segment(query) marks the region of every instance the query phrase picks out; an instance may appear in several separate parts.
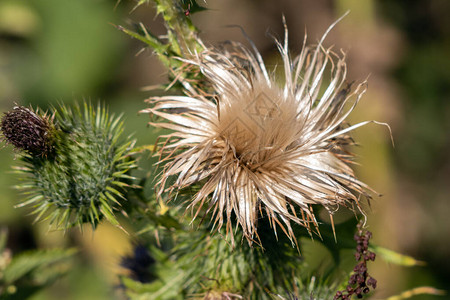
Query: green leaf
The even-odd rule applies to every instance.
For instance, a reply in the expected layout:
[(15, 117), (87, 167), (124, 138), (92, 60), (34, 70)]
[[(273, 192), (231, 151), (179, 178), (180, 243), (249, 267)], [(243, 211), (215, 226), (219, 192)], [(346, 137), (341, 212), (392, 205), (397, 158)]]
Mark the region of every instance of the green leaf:
[(72, 257), (78, 250), (71, 248), (69, 249), (62, 249), (40, 250), (36, 250), (22, 253), (14, 256), (10, 264), (5, 268), (3, 276), (3, 280), (7, 283), (11, 284), (17, 280), (31, 273), (40, 267), (52, 264), (66, 260)]
[(401, 294), (387, 298), (386, 300), (397, 300), (408, 299), (414, 296), (421, 295), (435, 295), (442, 296), (446, 294), (446, 292), (432, 287), (422, 286), (424, 287), (417, 287), (407, 291), (401, 293)]
[(384, 259), (385, 261), (398, 265), (410, 267), (415, 266), (424, 266), (425, 262), (417, 260), (412, 257), (398, 253), (392, 250), (387, 249), (376, 245), (371, 245), (370, 247), (369, 245), (369, 250), (375, 253), (380, 257)]

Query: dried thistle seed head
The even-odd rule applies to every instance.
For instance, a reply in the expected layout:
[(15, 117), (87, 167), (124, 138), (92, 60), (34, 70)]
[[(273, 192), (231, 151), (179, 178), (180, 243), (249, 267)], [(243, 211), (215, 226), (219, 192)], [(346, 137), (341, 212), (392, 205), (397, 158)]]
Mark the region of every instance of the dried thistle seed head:
[(12, 111), (5, 112), (1, 120), (1, 129), (4, 141), (13, 145), (17, 149), (23, 150), (34, 156), (44, 156), (49, 154), (53, 148), (52, 142), (53, 144), (54, 127), (51, 118), (45, 115), (41, 116), (36, 112), (31, 109), (21, 106), (15, 106)]
[[(227, 233), (232, 234), (234, 225), (242, 227), (245, 236), (249, 242), (258, 241), (257, 222), (262, 212), (267, 215), (274, 229), (279, 225), (291, 240), (296, 240), (290, 223), (296, 223), (309, 228), (317, 228), (317, 222), (312, 207), (317, 204), (326, 207), (331, 214), (339, 205), (359, 209), (359, 195), (370, 197), (368, 193), (369, 187), (357, 179), (349, 166), (352, 156), (345, 147), (353, 142), (348, 133), (370, 121), (350, 126), (345, 121), (366, 90), (366, 82), (353, 85), (346, 83), (346, 70), (345, 55), (339, 55), (322, 46), (325, 35), (317, 46), (304, 48), (298, 56), (292, 59), (288, 52), (287, 28), (284, 43), (276, 42), (284, 69), (284, 73), (281, 79), (268, 72), (260, 54), (252, 44), (253, 52), (238, 43), (230, 43), (223, 49), (207, 48), (185, 62), (198, 67), (210, 83), (212, 91), (210, 97), (184, 79), (187, 96), (168, 96), (149, 99), (150, 107), (143, 111), (166, 120), (166, 122), (150, 122), (154, 126), (174, 131), (166, 136), (160, 151), (166, 163), (160, 183), (160, 194), (185, 188), (199, 183), (200, 189), (193, 198), (190, 207), (196, 207), (195, 218), (204, 204), (213, 214), (214, 227), (219, 228), (226, 222)], [(169, 177), (176, 177), (175, 184), (166, 187)], [(330, 81), (324, 79), (329, 71)]]

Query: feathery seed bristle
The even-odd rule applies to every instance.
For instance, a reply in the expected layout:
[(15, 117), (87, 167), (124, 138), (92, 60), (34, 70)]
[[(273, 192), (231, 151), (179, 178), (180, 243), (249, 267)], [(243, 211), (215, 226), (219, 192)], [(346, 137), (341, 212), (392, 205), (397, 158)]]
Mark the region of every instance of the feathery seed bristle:
[[(172, 96), (156, 97), (148, 100), (150, 107), (142, 111), (170, 122), (151, 121), (151, 125), (172, 130), (164, 138), (160, 153), (166, 163), (160, 182), (160, 194), (185, 188), (194, 184), (202, 184), (188, 207), (196, 207), (195, 219), (203, 206), (207, 206), (206, 212), (212, 211), (214, 227), (219, 229), (226, 223), (227, 233), (232, 234), (234, 219), (250, 243), (258, 240), (257, 223), (263, 211), (274, 225), (279, 225), (291, 240), (295, 240), (291, 222), (310, 228), (318, 226), (312, 206), (319, 203), (331, 212), (339, 205), (358, 209), (360, 195), (370, 198), (368, 191), (372, 191), (367, 185), (357, 179), (348, 164), (353, 156), (346, 149), (347, 145), (354, 144), (349, 132), (372, 121), (367, 121), (351, 126), (346, 123), (346, 119), (367, 89), (365, 81), (353, 87), (346, 82), (346, 70), (345, 55), (339, 55), (323, 47), (324, 38), (314, 47), (305, 47), (299, 55), (293, 59), (288, 55), (287, 30), (284, 43), (276, 42), (284, 67), (283, 84), (268, 72), (260, 55), (252, 43), (253, 52), (238, 43), (229, 43), (227, 48), (220, 49), (208, 48), (183, 61), (199, 68), (211, 85), (210, 96), (190, 84), (188, 80), (182, 80), (187, 96)], [(327, 69), (332, 73), (329, 83), (323, 82)], [(170, 177), (176, 178), (174, 185), (166, 186)]]

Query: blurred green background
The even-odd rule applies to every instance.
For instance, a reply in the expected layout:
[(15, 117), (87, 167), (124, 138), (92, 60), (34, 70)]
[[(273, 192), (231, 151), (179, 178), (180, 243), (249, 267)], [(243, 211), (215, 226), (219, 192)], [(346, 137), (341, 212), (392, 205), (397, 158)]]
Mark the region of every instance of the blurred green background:
[[(384, 196), (373, 201), (369, 217), (369, 224), (377, 244), (409, 255), (427, 262), (427, 266), (407, 269), (387, 264), (378, 259), (371, 267), (379, 283), (374, 299), (381, 299), (419, 285), (429, 285), (444, 289), (450, 287), (450, 217), (450, 52), (450, 1), (446, 0), (334, 0), (209, 0), (202, 4), (211, 10), (191, 16), (200, 29), (204, 40), (212, 44), (228, 39), (245, 42), (241, 32), (226, 25), (241, 25), (269, 62), (275, 62), (277, 58), (274, 44), (267, 31), (282, 37), (282, 13), (286, 16), (290, 37), (290, 49), (294, 55), (300, 51), (306, 29), (309, 43), (315, 43), (331, 23), (348, 10), (352, 11), (330, 34), (325, 44), (347, 52), (349, 81), (369, 78), (369, 89), (352, 117), (352, 122), (372, 119), (391, 124), (396, 147), (391, 144), (388, 129), (371, 124), (353, 133), (360, 145), (356, 150), (360, 165), (357, 170), (361, 178)], [(157, 34), (164, 34), (164, 27), (151, 6), (143, 6), (131, 13), (136, 2), (122, 0), (116, 7), (116, 0), (0, 0), (0, 107), (3, 112), (10, 109), (14, 103), (40, 105), (43, 109), (58, 102), (68, 103), (82, 99), (107, 103), (112, 111), (124, 114), (127, 130), (137, 138), (140, 144), (153, 143), (156, 133), (146, 126), (147, 118), (136, 113), (145, 107), (143, 100), (151, 95), (141, 88), (165, 82), (166, 72), (149, 50), (140, 53), (142, 45), (114, 28), (113, 24), (128, 26), (132, 23), (143, 22)], [(65, 235), (60, 232), (47, 232), (46, 224), (31, 225), (32, 220), (25, 209), (13, 209), (19, 196), (11, 187), (17, 182), (9, 170), (15, 156), (9, 146), (0, 151), (0, 187), (2, 194), (0, 205), (0, 224), (10, 229), (9, 247), (16, 253), (26, 249), (76, 245), (82, 249), (77, 266), (68, 276), (60, 280), (51, 288), (36, 295), (34, 299), (112, 299), (114, 292), (110, 287), (118, 284), (116, 278), (118, 257), (130, 250), (130, 239), (117, 229), (104, 224), (94, 235), (88, 230), (82, 235), (75, 231)], [(450, 299), (446, 296), (422, 296), (416, 299)]]

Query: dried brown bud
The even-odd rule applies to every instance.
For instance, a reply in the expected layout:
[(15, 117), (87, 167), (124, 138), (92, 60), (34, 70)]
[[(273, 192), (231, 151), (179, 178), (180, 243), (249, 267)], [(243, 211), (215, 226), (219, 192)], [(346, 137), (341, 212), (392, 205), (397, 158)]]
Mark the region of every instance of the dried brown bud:
[(5, 112), (1, 120), (1, 129), (3, 136), (3, 140), (7, 143), (12, 144), (15, 148), (26, 151), (34, 156), (47, 156), (53, 149), (52, 144), (53, 126), (50, 119), (44, 115), (42, 117), (30, 109), (22, 106), (15, 106), (12, 111)]

